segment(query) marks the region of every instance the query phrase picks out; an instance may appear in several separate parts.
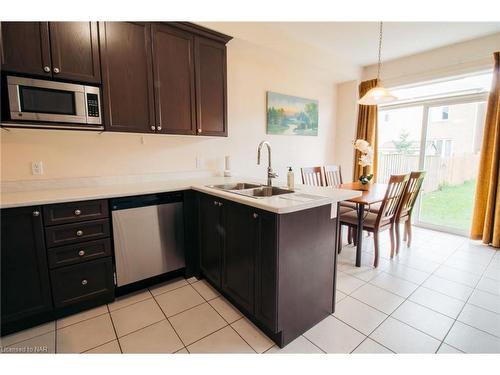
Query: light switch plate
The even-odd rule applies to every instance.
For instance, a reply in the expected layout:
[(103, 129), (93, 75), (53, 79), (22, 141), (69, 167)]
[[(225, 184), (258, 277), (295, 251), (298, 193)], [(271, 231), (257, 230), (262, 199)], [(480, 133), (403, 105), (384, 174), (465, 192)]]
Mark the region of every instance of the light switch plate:
[(31, 167), (33, 176), (34, 175), (43, 175), (43, 162), (41, 161), (32, 161)]

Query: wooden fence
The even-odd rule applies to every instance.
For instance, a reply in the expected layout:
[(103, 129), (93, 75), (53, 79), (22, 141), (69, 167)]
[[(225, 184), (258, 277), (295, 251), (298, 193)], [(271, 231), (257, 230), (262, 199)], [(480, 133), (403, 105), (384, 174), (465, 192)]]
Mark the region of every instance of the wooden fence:
[[(477, 166), (479, 159), (479, 155), (473, 154), (467, 154), (450, 158), (444, 158), (432, 155), (425, 156), (424, 169), (427, 173), (424, 181), (423, 190), (429, 192), (437, 190), (439, 186), (444, 184), (453, 185), (458, 185), (462, 184), (466, 181), (476, 178)], [(378, 165), (377, 181), (383, 183), (387, 183), (392, 174), (399, 174), (408, 173), (419, 169), (419, 156), (393, 153), (379, 154)]]

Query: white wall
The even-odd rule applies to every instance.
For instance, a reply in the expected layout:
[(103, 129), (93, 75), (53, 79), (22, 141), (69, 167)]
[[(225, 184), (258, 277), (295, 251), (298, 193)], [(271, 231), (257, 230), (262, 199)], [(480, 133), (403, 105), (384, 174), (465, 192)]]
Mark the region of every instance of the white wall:
[[(203, 157), (203, 168), (222, 171), (224, 155), (232, 155), (233, 169), (238, 175), (265, 177), (265, 165), (256, 166), (256, 152), (259, 141), (266, 139), (270, 141), (273, 149), (273, 164), (281, 176), (285, 178), (285, 167), (291, 165), (297, 168), (301, 166), (321, 164), (334, 161), (335, 110), (336, 92), (334, 81), (317, 74), (315, 69), (280, 57), (268, 50), (234, 38), (228, 45), (228, 108), (229, 138), (222, 138), (148, 135), (51, 130), (10, 129), (1, 131), (1, 181), (140, 174), (193, 170), (196, 166), (196, 155)], [(293, 136), (269, 136), (265, 134), (266, 108), (266, 90), (275, 91), (319, 100), (319, 133), (318, 137)], [(43, 160), (45, 172), (42, 176), (31, 176), (31, 164), (32, 160)]]

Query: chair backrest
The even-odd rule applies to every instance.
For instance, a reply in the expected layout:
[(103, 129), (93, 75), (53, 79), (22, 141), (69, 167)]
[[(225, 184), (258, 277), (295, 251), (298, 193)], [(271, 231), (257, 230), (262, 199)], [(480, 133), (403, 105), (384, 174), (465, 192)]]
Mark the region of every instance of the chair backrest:
[(402, 217), (411, 213), (418, 195), (421, 189), (426, 172), (424, 171), (414, 171), (410, 173), (410, 174), (406, 189), (400, 207), (398, 211), (398, 217)]
[(376, 222), (376, 226), (379, 226), (379, 223), (393, 220), (398, 210), (406, 188), (409, 177), (409, 173), (404, 175), (391, 175), (389, 180), (388, 185), (385, 196), (383, 201), (378, 212), (378, 216)]
[(327, 165), (323, 167), (324, 171), (326, 186), (337, 186), (343, 183), (340, 165)]
[(317, 166), (319, 167), (307, 167), (301, 168), (302, 183), (306, 185), (319, 186), (324, 186), (322, 167)]

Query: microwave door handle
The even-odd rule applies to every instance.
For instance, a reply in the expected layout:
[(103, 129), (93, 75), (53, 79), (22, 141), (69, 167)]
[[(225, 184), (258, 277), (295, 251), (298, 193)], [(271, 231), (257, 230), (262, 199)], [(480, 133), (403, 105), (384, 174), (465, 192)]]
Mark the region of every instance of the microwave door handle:
[(82, 92), (79, 91), (75, 92), (75, 102), (76, 116), (81, 117), (85, 120), (87, 116), (86, 105), (86, 97), (85, 92)]

